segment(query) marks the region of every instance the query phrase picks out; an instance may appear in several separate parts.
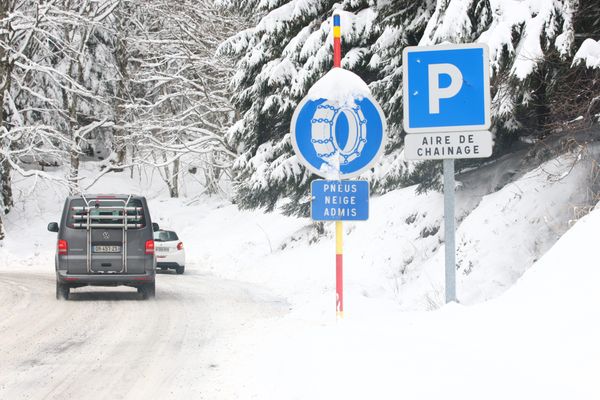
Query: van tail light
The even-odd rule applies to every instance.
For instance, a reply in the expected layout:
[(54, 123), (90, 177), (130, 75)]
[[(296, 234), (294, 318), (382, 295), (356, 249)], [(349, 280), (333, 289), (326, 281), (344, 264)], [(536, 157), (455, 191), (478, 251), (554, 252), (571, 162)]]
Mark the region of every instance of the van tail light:
[(68, 242), (65, 240), (61, 240), (58, 240), (57, 248), (59, 256), (60, 255), (67, 255), (68, 249)]
[(183, 250), (183, 243), (181, 242), (179, 242), (177, 246), (177, 250), (179, 250), (179, 251)]
[(154, 240), (147, 240), (145, 244), (145, 254), (148, 255), (153, 255), (155, 252), (155, 244)]

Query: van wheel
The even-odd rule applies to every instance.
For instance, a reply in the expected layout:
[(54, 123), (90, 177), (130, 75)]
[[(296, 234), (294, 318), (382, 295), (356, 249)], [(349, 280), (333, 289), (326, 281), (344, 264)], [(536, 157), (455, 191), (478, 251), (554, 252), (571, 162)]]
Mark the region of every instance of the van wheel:
[(155, 282), (150, 283), (144, 284), (137, 288), (139, 294), (140, 293), (141, 293), (143, 298), (146, 299), (154, 298), (155, 296)]
[(176, 273), (179, 274), (183, 274), (185, 270), (185, 266), (179, 266), (177, 267), (176, 268)]
[(68, 285), (62, 284), (57, 281), (56, 284), (56, 299), (59, 300), (68, 300), (70, 292), (70, 288)]

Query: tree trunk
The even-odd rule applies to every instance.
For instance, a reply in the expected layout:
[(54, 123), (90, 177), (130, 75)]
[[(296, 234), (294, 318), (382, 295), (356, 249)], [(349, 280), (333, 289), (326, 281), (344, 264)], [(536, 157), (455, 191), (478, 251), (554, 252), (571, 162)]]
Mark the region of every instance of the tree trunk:
[(170, 197), (173, 198), (178, 198), (179, 196), (179, 190), (178, 186), (179, 180), (180, 162), (180, 158), (176, 158), (173, 163), (173, 170), (170, 188)]
[[(5, 238), (5, 233), (3, 223), (3, 215), (9, 212), (13, 205), (13, 201), (11, 181), (11, 167), (7, 159), (0, 162), (0, 205), (3, 205), (0, 209), (0, 241)], [(10, 88), (12, 69), (9, 63), (8, 55), (5, 47), (0, 46), (0, 127), (4, 127), (6, 118), (4, 104), (5, 94)], [(10, 6), (8, 1), (0, 1), (0, 21), (6, 20)], [(0, 26), (0, 38), (3, 43), (8, 43), (8, 31), (11, 27)], [(10, 147), (9, 143), (0, 143), (0, 146), (5, 146)]]
[(2, 241), (5, 237), (3, 222), (3, 215), (9, 212), (11, 207), (13, 206), (11, 182), (10, 179), (10, 168), (7, 169), (5, 166), (9, 162), (5, 161), (0, 164), (0, 192), (2, 196), (0, 196), (0, 205), (2, 205), (2, 208), (0, 208), (0, 241)]
[[(126, 133), (123, 127), (125, 123), (125, 115), (124, 111), (125, 105), (125, 101), (123, 97), (125, 94), (125, 83), (122, 81), (126, 78), (122, 75), (126, 72), (125, 67), (121, 65), (121, 62), (117, 61), (121, 75), (121, 79), (117, 85), (117, 92), (115, 108), (115, 122), (116, 126), (114, 130), (114, 135), (113, 148), (116, 153), (116, 158), (115, 163), (117, 167), (122, 167), (125, 163), (127, 154)], [(117, 168), (113, 171), (119, 172), (122, 171), (122, 168)]]
[(163, 169), (165, 174), (164, 179), (168, 187), (170, 196), (172, 198), (179, 198), (178, 182), (178, 178), (180, 166), (180, 161), (177, 157), (173, 162), (173, 171), (171, 171), (169, 165), (166, 163), (168, 159), (166, 152), (162, 152), (162, 158), (165, 163)]
[[(130, 170), (130, 179), (134, 180), (133, 179), (134, 177), (134, 170), (136, 158), (135, 155), (135, 150), (133, 149), (132, 148), (130, 152), (132, 158)], [(140, 177), (141, 179), (141, 176)]]
[(3, 223), (3, 219), (0, 215), (0, 241), (1, 241), (6, 238), (4, 237), (6, 236), (5, 233)]
[(70, 153), (70, 161), (69, 184), (69, 189), (71, 194), (77, 194), (79, 191), (79, 187), (78, 176), (80, 164), (80, 155), (78, 150), (79, 144), (79, 140), (75, 137)]
[(6, 215), (14, 205), (12, 186), (11, 173), (12, 169), (10, 164), (8, 160), (4, 160), (0, 169), (1, 172), (0, 177), (0, 191), (2, 195), (2, 200), (3, 210), (2, 210)]
[[(119, 167), (125, 165), (127, 154), (127, 141), (126, 132), (123, 127), (127, 119), (125, 110), (129, 84), (129, 76), (127, 67), (129, 62), (128, 55), (128, 44), (127, 39), (128, 31), (127, 27), (130, 9), (125, 2), (121, 2), (121, 4), (116, 11), (117, 17), (117, 39), (115, 49), (115, 61), (119, 74), (119, 78), (117, 82), (115, 104), (115, 121), (116, 127), (114, 131), (114, 135), (113, 148), (116, 153), (116, 165)], [(117, 169), (118, 172), (123, 169)]]
[(80, 156), (80, 139), (78, 131), (77, 118), (76, 112), (77, 106), (77, 95), (69, 93), (63, 88), (63, 101), (65, 108), (69, 110), (69, 118), (67, 122), (67, 125), (70, 132), (70, 140), (71, 140), (69, 152), (70, 160), (70, 168), (68, 176), (69, 188), (70, 193), (74, 194), (78, 193), (79, 189), (78, 176), (79, 178)]
[(222, 173), (222, 169), (215, 164), (214, 154), (210, 153), (206, 155), (205, 161), (205, 165), (203, 168), (205, 179), (205, 184), (208, 195), (212, 195), (219, 192), (219, 188), (218, 184)]

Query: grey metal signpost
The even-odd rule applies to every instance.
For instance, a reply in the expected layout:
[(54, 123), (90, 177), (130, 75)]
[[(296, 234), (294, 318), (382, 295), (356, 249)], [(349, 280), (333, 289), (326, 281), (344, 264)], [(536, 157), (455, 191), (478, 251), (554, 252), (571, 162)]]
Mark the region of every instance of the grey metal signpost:
[(454, 189), (455, 185), (454, 170), (454, 159), (443, 159), (444, 190), (445, 248), (445, 276), (446, 288), (445, 293), (446, 303), (457, 301), (456, 292), (456, 264), (455, 257), (456, 253), (455, 240), (455, 194)]
[(445, 285), (446, 302), (457, 301), (456, 288), (455, 202), (454, 159), (490, 157), (492, 150), (492, 134), (488, 131), (490, 123), (489, 59), (487, 46), (482, 44), (464, 44), (421, 47), (406, 47), (403, 52), (403, 77), (404, 129), (407, 133), (405, 140), (404, 157), (409, 160), (428, 160), (443, 159), (444, 189), (445, 259)]

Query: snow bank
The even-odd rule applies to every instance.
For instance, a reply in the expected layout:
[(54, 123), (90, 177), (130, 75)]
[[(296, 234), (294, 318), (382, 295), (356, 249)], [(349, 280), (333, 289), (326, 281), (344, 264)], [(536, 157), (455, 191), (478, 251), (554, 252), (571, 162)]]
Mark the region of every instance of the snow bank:
[[(569, 220), (573, 218), (573, 208), (588, 203), (586, 191), (579, 189), (586, 186), (591, 165), (577, 162), (576, 156), (568, 155), (545, 163), (517, 180), (492, 193), (485, 195), (471, 211), (465, 203), (473, 194), (469, 186), (458, 191), (458, 205), (457, 216), (460, 221), (457, 231), (457, 288), (459, 299), (463, 304), (473, 304), (499, 296), (518, 279), (526, 270), (548, 250), (569, 227)], [(439, 250), (433, 255), (424, 257), (417, 276), (405, 285), (400, 297), (408, 309), (420, 308), (424, 304), (442, 304), (444, 257), (444, 245), (440, 244)], [(484, 183), (478, 180), (476, 187)]]
[(290, 318), (263, 339), (263, 345), (256, 350), (261, 356), (252, 369), (251, 388), (265, 398), (322, 399), (338, 398), (351, 399), (396, 399), (400, 398), (423, 399), (458, 398), (465, 400), (542, 398), (548, 400), (600, 398), (597, 372), (600, 368), (600, 321), (597, 317), (597, 306), (600, 302), (600, 270), (597, 265), (600, 253), (597, 243), (600, 232), (600, 209), (579, 222), (505, 295), (492, 302), (474, 308), (452, 304), (434, 313), (400, 313), (370, 317), (349, 315), (343, 322), (317, 325), (304, 320)]

